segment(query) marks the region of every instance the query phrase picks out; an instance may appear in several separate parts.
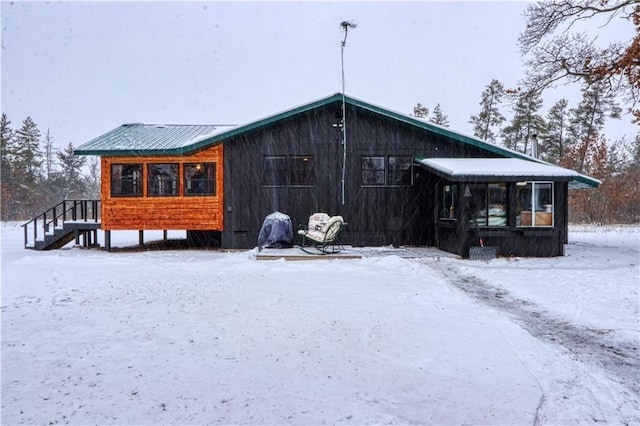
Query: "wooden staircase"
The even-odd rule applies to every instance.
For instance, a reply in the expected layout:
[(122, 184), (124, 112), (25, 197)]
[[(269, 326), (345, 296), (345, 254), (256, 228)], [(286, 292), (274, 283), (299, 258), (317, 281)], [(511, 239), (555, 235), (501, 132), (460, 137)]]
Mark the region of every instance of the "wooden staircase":
[(97, 230), (101, 228), (100, 215), (101, 200), (64, 200), (23, 225), (24, 233), (24, 245), (25, 249), (46, 250), (61, 248), (75, 239), (78, 245), (82, 239), (84, 248), (97, 244)]

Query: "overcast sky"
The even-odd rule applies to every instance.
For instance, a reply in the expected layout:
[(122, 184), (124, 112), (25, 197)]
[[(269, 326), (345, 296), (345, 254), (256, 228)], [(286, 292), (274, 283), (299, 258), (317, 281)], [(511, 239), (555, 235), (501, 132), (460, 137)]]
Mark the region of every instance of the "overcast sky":
[[(524, 26), (524, 2), (95, 2), (2, 2), (2, 108), (17, 129), (25, 117), (31, 116), (44, 134), (49, 127), (57, 146), (80, 145), (126, 122), (178, 124), (241, 124), (341, 91), (340, 45), (343, 35), (339, 23), (351, 19), (359, 26), (349, 31), (345, 52), (346, 94), (398, 112), (411, 113), (417, 101), (432, 109), (439, 102), (455, 131), (472, 134), (469, 116), (478, 113), (480, 97), (486, 85), (494, 78), (511, 88), (525, 75), (516, 41)], [(579, 101), (578, 87), (563, 87), (545, 94), (544, 112), (560, 97), (568, 97), (572, 107)], [(637, 130), (628, 117), (606, 127), (608, 137), (635, 136)], [(621, 40), (630, 37), (630, 24), (616, 22), (607, 29)], [(507, 106), (503, 112), (510, 117)]]

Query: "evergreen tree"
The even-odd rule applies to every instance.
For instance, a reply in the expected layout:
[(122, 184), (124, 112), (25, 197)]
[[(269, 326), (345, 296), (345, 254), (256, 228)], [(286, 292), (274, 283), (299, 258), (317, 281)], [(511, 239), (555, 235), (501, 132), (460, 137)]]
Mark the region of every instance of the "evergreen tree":
[(499, 108), (505, 93), (504, 86), (498, 80), (494, 79), (487, 86), (485, 90), (482, 94), (481, 103), (481, 112), (477, 115), (472, 115), (469, 122), (474, 125), (474, 135), (482, 139), (493, 142), (496, 142), (496, 134), (493, 129), (497, 126), (499, 126), (505, 121), (505, 117), (500, 113)]
[(425, 118), (427, 117), (429, 113), (429, 109), (425, 106), (420, 103), (417, 103), (413, 110), (413, 115), (418, 118)]
[[(545, 121), (538, 113), (543, 103), (540, 93), (536, 91), (525, 90), (514, 92), (515, 102), (513, 109), (514, 114), (510, 124), (503, 129), (502, 133), (506, 147), (526, 154), (529, 150), (529, 145), (533, 143), (533, 139), (536, 138), (544, 132), (545, 126)], [(533, 147), (530, 151), (533, 152)]]
[(3, 113), (0, 123), (0, 136), (1, 158), (2, 176), (2, 180), (10, 179), (10, 173), (12, 161), (11, 154), (13, 147), (14, 132), (10, 127), (11, 121), (7, 117), (5, 113)]
[(10, 220), (10, 214), (13, 195), (12, 178), (11, 153), (13, 138), (13, 131), (10, 127), (11, 122), (7, 117), (5, 113), (3, 113), (0, 123), (0, 135), (1, 157), (0, 195), (1, 208), (2, 210), (0, 215), (2, 220)]
[(11, 144), (13, 137), (13, 131), (10, 127), (11, 122), (5, 113), (2, 113), (0, 124), (0, 142), (1, 152), (2, 166), (8, 165), (11, 163), (10, 156), (10, 152)]
[(610, 118), (620, 118), (621, 110), (613, 94), (611, 94), (602, 82), (585, 83), (582, 89), (582, 99), (577, 108), (571, 110), (571, 123), (569, 129), (572, 136), (577, 140), (597, 132), (601, 132), (607, 119)]
[(566, 142), (569, 123), (569, 114), (568, 101), (565, 99), (559, 99), (550, 109), (547, 115), (547, 127), (542, 139), (542, 143), (540, 147), (540, 157), (545, 160), (559, 165), (561, 159), (566, 153)]
[(81, 169), (86, 163), (86, 157), (75, 156), (73, 144), (69, 143), (67, 147), (62, 151), (58, 151), (56, 154), (61, 166), (60, 179), (59, 181), (61, 185), (62, 193), (64, 199), (82, 198), (85, 192), (84, 181), (81, 174)]
[(40, 149), (40, 131), (29, 116), (23, 122), (22, 127), (15, 132), (14, 145), (12, 156), (13, 167), (16, 172), (16, 177), (21, 180), (22, 184), (32, 187), (39, 180), (42, 162), (42, 153)]
[(598, 81), (584, 85), (582, 91), (582, 99), (578, 106), (570, 111), (570, 119), (569, 134), (571, 138), (570, 143), (571, 148), (578, 146), (578, 149), (574, 149), (572, 155), (578, 157), (572, 159), (575, 165), (576, 170), (580, 172), (584, 172), (585, 164), (585, 159), (587, 151), (592, 148), (588, 145), (590, 141), (597, 141), (599, 136), (602, 132), (605, 123), (608, 118), (620, 118), (621, 110), (617, 103), (615, 97), (607, 88), (603, 82)]
[(444, 114), (439, 103), (434, 107), (433, 113), (430, 119), (431, 122), (438, 125), (445, 127), (449, 127), (449, 123), (448, 116)]

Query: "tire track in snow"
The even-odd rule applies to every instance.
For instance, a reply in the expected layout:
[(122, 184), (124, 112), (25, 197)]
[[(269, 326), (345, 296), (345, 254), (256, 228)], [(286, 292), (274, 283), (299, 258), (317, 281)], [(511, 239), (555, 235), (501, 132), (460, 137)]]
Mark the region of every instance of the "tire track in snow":
[(443, 274), (452, 285), (484, 305), (497, 309), (506, 313), (534, 337), (548, 343), (561, 345), (571, 352), (580, 361), (598, 366), (615, 375), (620, 382), (634, 393), (636, 398), (640, 398), (640, 356), (638, 344), (631, 341), (615, 340), (607, 337), (614, 330), (596, 329), (579, 326), (542, 310), (539, 306), (532, 302), (514, 297), (506, 290), (493, 287), (484, 280), (474, 276), (460, 273), (453, 265), (444, 265), (435, 259), (421, 259), (422, 262)]

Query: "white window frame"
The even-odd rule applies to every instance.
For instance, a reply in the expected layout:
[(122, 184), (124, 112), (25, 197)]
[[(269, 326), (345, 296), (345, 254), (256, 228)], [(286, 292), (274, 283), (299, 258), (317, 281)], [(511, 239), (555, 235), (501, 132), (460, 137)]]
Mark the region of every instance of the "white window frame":
[[(536, 228), (550, 228), (554, 227), (555, 221), (555, 200), (554, 181), (527, 181), (525, 182), (518, 182), (518, 185), (527, 186), (525, 185), (531, 184), (530, 204), (530, 210), (520, 210), (520, 220), (519, 227)], [(550, 212), (547, 211), (546, 205), (543, 205), (544, 210), (536, 211), (536, 202), (535, 197), (537, 185), (550, 185), (551, 201), (551, 207)], [(551, 213), (551, 219), (550, 224), (544, 224), (540, 225), (536, 223), (536, 213), (547, 213)], [(522, 225), (522, 212), (529, 212), (531, 224)], [(521, 190), (518, 187), (516, 194)]]

